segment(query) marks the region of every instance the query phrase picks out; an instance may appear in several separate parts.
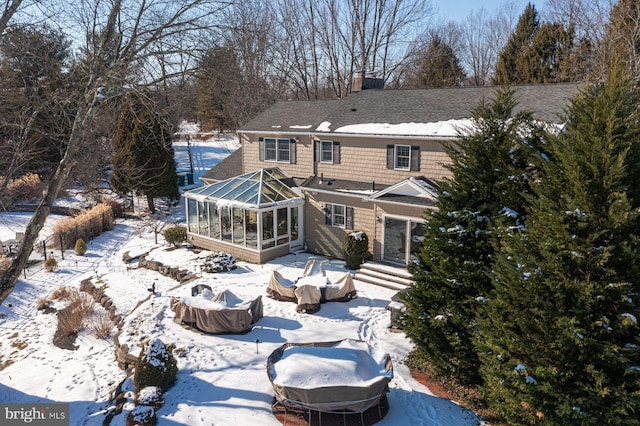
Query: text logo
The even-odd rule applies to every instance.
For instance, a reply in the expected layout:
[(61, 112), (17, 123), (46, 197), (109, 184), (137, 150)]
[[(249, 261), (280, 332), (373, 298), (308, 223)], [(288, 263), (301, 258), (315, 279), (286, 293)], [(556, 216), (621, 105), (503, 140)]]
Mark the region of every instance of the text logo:
[(9, 426), (12, 425), (26, 425), (69, 426), (69, 404), (51, 403), (53, 404), (44, 404), (25, 403), (21, 404), (0, 404), (0, 424)]

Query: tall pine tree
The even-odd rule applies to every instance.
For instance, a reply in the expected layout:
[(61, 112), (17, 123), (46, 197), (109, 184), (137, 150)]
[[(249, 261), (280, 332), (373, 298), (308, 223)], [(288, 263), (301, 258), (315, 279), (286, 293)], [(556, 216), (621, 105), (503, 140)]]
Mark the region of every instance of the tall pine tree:
[(584, 65), (580, 66), (577, 56), (578, 49), (584, 49), (584, 44), (574, 48), (574, 32), (572, 27), (566, 28), (563, 23), (539, 22), (538, 13), (533, 5), (529, 3), (520, 17), (515, 30), (500, 54), (496, 66), (493, 82), (499, 85), (545, 83), (573, 81), (580, 80), (586, 71)]
[(466, 75), (452, 47), (443, 40), (438, 34), (434, 33), (428, 46), (424, 54), (424, 58), (418, 74), (418, 86), (426, 88), (448, 87), (461, 86), (463, 83)]
[(639, 165), (630, 155), (639, 135), (637, 96), (626, 79), (613, 75), (606, 83), (589, 86), (573, 102), (569, 110), (567, 129), (548, 143), (549, 158), (541, 167), (542, 171), (526, 222), (526, 231), (504, 238), (493, 272), (494, 291), (487, 304), (487, 314), (480, 323), (479, 353), (481, 358), (486, 398), (513, 424), (558, 424), (587, 425), (638, 425), (640, 421), (640, 342), (637, 319), (640, 315), (640, 253), (638, 249), (638, 210), (629, 196), (629, 189), (638, 183), (632, 179)]
[(161, 110), (151, 98), (140, 92), (132, 92), (124, 97), (121, 113), (114, 138), (114, 153), (112, 161), (113, 171), (111, 178), (111, 184), (114, 190), (121, 193), (135, 191), (146, 196), (149, 211), (153, 213), (155, 209), (154, 198), (166, 197), (172, 200), (178, 200), (180, 195), (178, 186), (172, 139), (166, 118), (156, 111)]
[(539, 130), (528, 113), (514, 113), (516, 105), (513, 91), (501, 88), (491, 102), (483, 101), (473, 112), (473, 128), (470, 133), (463, 136), (458, 147), (447, 149), (453, 163), (449, 167), (453, 175), (452, 180), (442, 181), (437, 210), (426, 216), (425, 239), (417, 263), (409, 266), (416, 283), (406, 295), (405, 332), (416, 345), (418, 355), (422, 356), (436, 376), (452, 376), (463, 382), (476, 383), (480, 382), (478, 357), (473, 343), (478, 314), (493, 285), (486, 274), (493, 264), (495, 241), (506, 228), (521, 224), (525, 201), (524, 195), (529, 192), (528, 159), (531, 146), (537, 146), (536, 140)]
[(511, 36), (500, 54), (496, 66), (493, 82), (498, 85), (507, 85), (515, 83), (523, 83), (520, 79), (519, 74), (520, 58), (524, 51), (528, 51), (534, 36), (535, 32), (539, 27), (539, 21), (538, 14), (533, 4), (528, 3), (524, 11), (517, 22), (515, 31)]

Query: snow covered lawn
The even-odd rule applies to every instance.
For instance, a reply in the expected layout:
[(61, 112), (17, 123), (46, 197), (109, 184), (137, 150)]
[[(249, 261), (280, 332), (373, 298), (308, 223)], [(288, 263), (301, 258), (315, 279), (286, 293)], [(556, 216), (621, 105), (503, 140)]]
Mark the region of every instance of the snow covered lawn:
[[(167, 344), (175, 344), (179, 368), (178, 383), (164, 395), (166, 402), (159, 412), (159, 424), (207, 425), (212, 424), (236, 424), (278, 425), (271, 409), (274, 394), (266, 372), (266, 360), (271, 352), (286, 342), (333, 341), (346, 338), (362, 339), (377, 350), (390, 353), (394, 364), (395, 376), (391, 383), (389, 398), (390, 411), (380, 425), (418, 424), (461, 425), (478, 423), (477, 416), (447, 400), (432, 396), (429, 390), (413, 380), (402, 361), (412, 347), (404, 334), (389, 331), (389, 311), (384, 310), (394, 291), (371, 285), (358, 285), (358, 298), (346, 303), (325, 303), (315, 315), (298, 314), (293, 303), (276, 301), (266, 297), (265, 290), (272, 270), (277, 270), (290, 280), (299, 276), (309, 256), (305, 254), (289, 255), (264, 265), (257, 265), (239, 262), (237, 270), (217, 274), (199, 273), (199, 266), (209, 252), (196, 253), (185, 248), (171, 250), (168, 245), (155, 245), (151, 223), (135, 220), (119, 221), (114, 230), (93, 240), (86, 255), (82, 257), (70, 254), (59, 260), (60, 269), (53, 273), (38, 271), (19, 281), (13, 293), (0, 307), (0, 354), (2, 363), (12, 362), (0, 374), (0, 402), (70, 402), (72, 425), (101, 425), (113, 390), (127, 375), (116, 366), (113, 340), (100, 340), (87, 331), (80, 332), (75, 351), (59, 349), (51, 343), (57, 322), (55, 314), (46, 314), (36, 309), (36, 301), (62, 285), (78, 289), (81, 279), (91, 278), (96, 286), (103, 286), (124, 319), (119, 342), (135, 353), (139, 352), (141, 341), (158, 336)], [(243, 335), (206, 335), (177, 324), (168, 306), (170, 296), (188, 296), (195, 284), (209, 284), (215, 292), (228, 289), (244, 300), (263, 295), (264, 317), (255, 324), (252, 331)], [(148, 259), (187, 269), (200, 277), (182, 285), (157, 272), (126, 265), (121, 259), (125, 251), (133, 255), (149, 252)], [(325, 264), (328, 275), (333, 278), (345, 274), (344, 263), (333, 261)], [(124, 424), (124, 416), (116, 416), (113, 424)], [(153, 297), (148, 290), (154, 283), (157, 294)]]

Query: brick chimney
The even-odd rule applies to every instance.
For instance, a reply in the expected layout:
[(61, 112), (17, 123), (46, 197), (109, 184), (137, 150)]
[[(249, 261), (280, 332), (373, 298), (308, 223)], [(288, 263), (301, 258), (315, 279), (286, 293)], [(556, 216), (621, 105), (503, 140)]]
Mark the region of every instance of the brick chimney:
[(352, 86), (351, 91), (354, 92), (358, 92), (362, 90), (363, 90), (363, 83), (365, 79), (365, 71), (363, 70), (361, 71), (357, 71), (354, 75), (352, 81)]
[(352, 92), (358, 92), (363, 90), (372, 89), (384, 89), (384, 84), (383, 79), (377, 77), (376, 72), (357, 71), (352, 80)]

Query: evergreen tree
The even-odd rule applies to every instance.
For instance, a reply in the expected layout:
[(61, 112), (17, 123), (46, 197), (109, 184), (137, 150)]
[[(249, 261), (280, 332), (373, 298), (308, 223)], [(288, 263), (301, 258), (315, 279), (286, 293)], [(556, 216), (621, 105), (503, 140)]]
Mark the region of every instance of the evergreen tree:
[(573, 47), (573, 33), (565, 29), (564, 25), (560, 23), (545, 23), (540, 25), (534, 34), (529, 47), (523, 51), (517, 66), (519, 83), (548, 83), (568, 81), (573, 79), (574, 75), (566, 66)]
[(409, 266), (415, 282), (405, 297), (407, 309), (404, 326), (406, 333), (416, 345), (418, 355), (422, 356), (436, 376), (453, 376), (463, 382), (479, 383), (479, 360), (473, 343), (477, 318), (493, 284), (486, 274), (493, 264), (495, 245), (503, 230), (521, 224), (525, 201), (524, 196), (529, 190), (528, 164), (531, 146), (538, 146), (537, 139), (540, 132), (527, 113), (513, 114), (516, 106), (513, 91), (500, 88), (491, 102), (483, 101), (473, 112), (473, 131), (462, 136), (459, 146), (447, 150), (452, 162), (449, 168), (453, 175), (452, 179), (442, 182), (437, 211), (427, 213), (424, 243), (416, 263)]
[(245, 118), (240, 110), (242, 107), (238, 105), (239, 93), (245, 89), (243, 83), (243, 74), (236, 54), (232, 48), (226, 47), (215, 47), (208, 50), (200, 61), (197, 75), (197, 115), (200, 122), (208, 124), (222, 130), (238, 128)]
[(0, 126), (0, 139), (13, 141), (6, 146), (0, 142), (0, 173), (7, 173), (19, 176), (30, 172), (45, 174), (60, 161), (64, 147), (64, 141), (70, 131), (72, 123), (69, 117), (75, 113), (67, 100), (74, 92), (72, 75), (68, 68), (72, 64), (70, 44), (63, 33), (46, 25), (24, 25), (15, 25), (0, 38), (0, 91), (2, 98), (0, 105), (0, 115), (2, 119)]
[(466, 76), (457, 56), (451, 47), (437, 34), (433, 34), (431, 40), (425, 53), (422, 65), (420, 68), (418, 78), (419, 87), (432, 88), (461, 86)]
[(640, 131), (637, 112), (638, 98), (627, 80), (614, 75), (606, 83), (591, 85), (573, 101), (569, 111), (566, 131), (548, 141), (549, 159), (542, 164), (539, 185), (534, 187), (535, 197), (526, 220), (526, 231), (504, 238), (493, 271), (494, 292), (487, 304), (487, 314), (479, 323), (478, 352), (481, 358), (486, 398), (513, 424), (536, 424), (543, 419), (545, 424), (600, 425), (640, 425), (640, 341), (637, 319), (640, 314), (640, 253), (638, 249), (638, 210), (628, 193), (638, 182), (631, 179), (639, 169), (632, 153)]
[(173, 200), (179, 200), (179, 193), (174, 155), (171, 136), (166, 118), (159, 113), (160, 107), (142, 92), (130, 92), (124, 99), (121, 113), (114, 138), (113, 173), (111, 179), (111, 184), (114, 190), (121, 193), (126, 193), (133, 190), (146, 196), (149, 210), (152, 214), (155, 210), (154, 198), (161, 197), (167, 197)]
[(572, 27), (567, 28), (561, 23), (546, 22), (541, 24), (534, 6), (530, 2), (520, 17), (515, 30), (499, 56), (494, 78), (494, 83), (500, 85), (546, 83), (570, 81), (575, 81), (584, 77), (584, 63), (580, 68), (579, 58), (575, 55), (584, 50), (585, 44), (579, 44), (580, 51), (573, 44), (574, 32)]
[(494, 84), (501, 85), (507, 85), (515, 83), (522, 83), (519, 79), (519, 57), (521, 57), (523, 51), (528, 50), (534, 35), (539, 26), (539, 21), (538, 14), (533, 4), (528, 3), (524, 11), (520, 17), (516, 25), (516, 29), (507, 42), (499, 56), (495, 71)]

